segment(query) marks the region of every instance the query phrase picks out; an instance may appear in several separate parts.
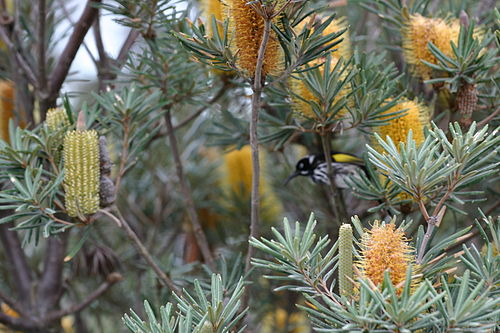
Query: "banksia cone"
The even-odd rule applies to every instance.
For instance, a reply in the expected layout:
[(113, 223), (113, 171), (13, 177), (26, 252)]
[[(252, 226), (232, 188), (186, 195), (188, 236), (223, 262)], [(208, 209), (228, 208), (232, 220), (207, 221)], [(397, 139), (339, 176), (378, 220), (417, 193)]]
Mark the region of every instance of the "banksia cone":
[[(250, 146), (246, 145), (239, 150), (234, 150), (224, 155), (224, 165), (221, 173), (223, 178), (223, 185), (229, 194), (236, 195), (239, 200), (250, 200), (252, 181), (252, 159)], [(261, 196), (261, 210), (263, 219), (270, 221), (276, 220), (280, 215), (282, 211), (282, 206), (273, 190), (265, 177), (265, 170), (262, 171), (260, 181), (259, 192)], [(261, 165), (261, 169), (264, 169), (265, 161), (263, 154), (260, 157)]]
[(99, 142), (96, 130), (75, 130), (67, 133), (64, 140), (64, 149), (63, 153), (65, 172), (64, 180), (66, 208), (69, 216), (75, 217), (95, 213), (99, 208), (100, 165), (99, 156)]
[(0, 83), (0, 138), (9, 143), (9, 121), (13, 118), (14, 100), (14, 85), (9, 81), (2, 80)]
[[(396, 119), (390, 120), (387, 124), (374, 129), (384, 140), (388, 135), (399, 149), (399, 142), (406, 142), (409, 131), (412, 130), (413, 138), (418, 146), (420, 144), (425, 140), (424, 131), (425, 126), (429, 123), (429, 111), (425, 106), (415, 101), (403, 100), (385, 112), (385, 114), (389, 114), (400, 111), (405, 110), (403, 115)], [(375, 142), (374, 142), (375, 146), (379, 145)]]
[(401, 284), (406, 280), (406, 272), (409, 265), (413, 264), (414, 260), (413, 252), (402, 230), (398, 228), (397, 229), (393, 223), (381, 225), (376, 221), (371, 230), (364, 233), (361, 245), (361, 258), (358, 263), (362, 276), (371, 280), (375, 285), (379, 285), (383, 282), (385, 271), (389, 271), (389, 275), (393, 284), (398, 287), (399, 292), (403, 289)]
[(457, 107), (461, 115), (461, 124), (466, 127), (470, 126), (472, 114), (476, 109), (478, 100), (478, 92), (475, 84), (470, 84), (464, 83), (460, 88), (457, 93), (456, 98)]
[(457, 45), (460, 29), (460, 25), (458, 19), (448, 22), (442, 19), (436, 18), (428, 18), (424, 17), (419, 14), (411, 15), (409, 21), (403, 29), (403, 45), (404, 53), (407, 63), (413, 67), (415, 74), (424, 80), (429, 80), (432, 76), (432, 69), (420, 61), (423, 60), (436, 65), (438, 61), (428, 48), (428, 43), (431, 42), (442, 51), (446, 56), (452, 56), (451, 40)]
[(66, 127), (70, 125), (70, 123), (66, 110), (62, 108), (52, 108), (47, 111), (46, 118), (46, 122), (48, 129), (52, 132), (58, 131), (60, 129), (64, 127)]
[[(254, 78), (258, 54), (264, 30), (264, 19), (256, 13), (252, 7), (248, 5), (248, 0), (228, 0), (227, 3), (228, 8), (227, 13), (229, 21), (233, 53), (237, 54), (237, 66), (243, 73), (247, 77)], [(275, 74), (279, 72), (283, 66), (283, 52), (275, 32), (271, 31), (270, 37), (266, 48), (262, 72), (262, 78), (269, 74)], [(277, 9), (281, 8), (284, 4), (284, 0), (278, 0)], [(276, 22), (277, 24), (278, 18), (275, 18)]]
[(339, 287), (340, 295), (343, 296), (348, 297), (352, 296), (353, 288), (353, 255), (352, 251), (353, 241), (353, 233), (352, 228), (350, 224), (342, 224), (339, 230)]

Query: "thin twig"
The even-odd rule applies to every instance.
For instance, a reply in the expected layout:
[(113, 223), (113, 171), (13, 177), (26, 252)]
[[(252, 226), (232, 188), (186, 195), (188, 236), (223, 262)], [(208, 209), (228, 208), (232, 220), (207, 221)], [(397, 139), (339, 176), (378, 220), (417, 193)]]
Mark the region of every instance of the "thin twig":
[(45, 36), (46, 24), (46, 0), (38, 0), (38, 20), (37, 35), (38, 67), (38, 74), (37, 72), (38, 80), (38, 85), (39, 93), (43, 95), (48, 93), (47, 92), (46, 61), (45, 53), (46, 51), (45, 44), (46, 34)]
[(71, 65), (87, 33), (96, 17), (98, 10), (94, 5), (101, 2), (101, 0), (88, 0), (82, 14), (77, 22), (66, 46), (61, 54), (49, 81), (49, 100), (55, 100), (60, 89), (68, 74)]
[[(62, 7), (60, 7), (69, 23), (73, 26), (75, 25), (75, 23), (72, 19), (70, 14), (67, 9), (65, 5), (67, 1), (65, 0), (59, 0), (59, 5)], [(90, 49), (85, 41), (83, 41), (82, 44), (86, 51), (88, 55), (91, 59), (95, 66), (97, 67), (97, 61)]]
[(337, 225), (332, 230), (337, 231), (340, 225), (348, 220), (348, 217), (342, 193), (336, 186), (334, 177), (333, 170), (331, 163), (332, 157), (330, 142), (330, 136), (331, 132), (326, 128), (320, 135), (321, 137), (323, 152), (325, 160), (327, 164), (327, 170), (328, 178), (330, 183), (327, 189), (330, 198), (330, 202), (334, 211), (335, 216), (337, 219)]
[(4, 42), (11, 53), (15, 55), (15, 58), (19, 67), (21, 67), (28, 80), (32, 84), (36, 87), (37, 85), (37, 78), (29, 62), (24, 59), (23, 55), (19, 53), (9, 36), (6, 27), (0, 21), (0, 37)]
[(207, 105), (210, 105), (214, 103), (222, 97), (228, 88), (229, 84), (228, 83), (224, 83), (224, 84), (221, 88), (207, 103), (208, 104), (201, 107), (191, 115), (181, 121), (177, 124), (172, 127), (174, 131), (186, 125), (190, 122), (196, 118), (208, 108)]
[(131, 48), (140, 34), (140, 32), (139, 31), (135, 29), (131, 29), (126, 39), (121, 48), (117, 57), (116, 62), (120, 68), (123, 64), (124, 64), (127, 58), (129, 52)]
[(63, 275), (64, 259), (66, 256), (66, 250), (70, 231), (68, 231), (56, 236), (50, 237), (47, 241), (47, 246), (45, 253), (43, 272), (38, 284), (37, 306), (41, 314), (46, 314), (58, 304), (62, 295), (63, 287)]
[(215, 262), (213, 257), (206, 237), (199, 220), (191, 193), (184, 176), (183, 167), (178, 148), (177, 139), (175, 135), (172, 123), (170, 111), (166, 111), (165, 118), (172, 154), (175, 162), (176, 172), (182, 194), (186, 203), (186, 207), (189, 217), (198, 245), (200, 248), (207, 265), (214, 271), (216, 270)]
[(122, 142), (122, 148), (120, 156), (120, 162), (118, 171), (117, 176), (115, 180), (115, 192), (114, 194), (116, 198), (119, 191), (121, 183), (122, 178), (125, 173), (126, 169), (126, 163), (128, 159), (129, 147), (130, 123), (130, 119), (127, 115), (122, 121), (123, 125), (123, 130), (124, 132)]
[[(4, 247), (6, 261), (8, 262), (10, 269), (15, 280), (14, 290), (16, 290), (18, 298), (23, 306), (30, 306), (30, 298), (32, 287), (32, 274), (25, 254), (22, 248), (21, 243), (16, 232), (9, 229), (9, 224), (0, 224), (0, 241)], [(2, 210), (0, 213), (0, 217), (4, 217), (13, 213), (7, 210)]]
[[(257, 128), (258, 128), (259, 114), (261, 106), (262, 92), (263, 87), (262, 80), (263, 82), (262, 72), (267, 45), (270, 37), (271, 27), (271, 19), (264, 17), (264, 30), (258, 54), (252, 90), (253, 90), (250, 129), (250, 143), (252, 154), (252, 178), (251, 201), (251, 211), (250, 232), (249, 239), (257, 238), (259, 234), (259, 215), (260, 197), (259, 193), (260, 181), (260, 170), (259, 147)], [(245, 264), (245, 274), (251, 269), (251, 258), (255, 250), (249, 243)]]
[(0, 291), (0, 300), (1, 300), (5, 303), (12, 309), (17, 312), (20, 316), (24, 316), (24, 311), (16, 300)]
[(133, 242), (140, 255), (143, 257), (156, 274), (160, 280), (164, 285), (172, 290), (176, 294), (180, 295), (180, 292), (173, 282), (163, 271), (156, 263), (151, 255), (137, 235), (129, 225), (127, 221), (123, 217), (117, 207), (115, 210), (117, 216), (112, 219), (116, 222), (117, 219), (119, 222), (118, 226), (124, 229), (129, 237)]
[(479, 122), (477, 123), (477, 127), (478, 129), (481, 128), (486, 125), (497, 116), (500, 114), (500, 108), (497, 108), (494, 112), (490, 114), (490, 115)]
[(67, 315), (73, 314), (81, 311), (102, 295), (116, 283), (122, 280), (121, 274), (115, 272), (108, 275), (105, 282), (104, 282), (95, 290), (91, 293), (80, 303), (69, 307), (62, 310), (47, 314), (47, 322), (55, 321)]

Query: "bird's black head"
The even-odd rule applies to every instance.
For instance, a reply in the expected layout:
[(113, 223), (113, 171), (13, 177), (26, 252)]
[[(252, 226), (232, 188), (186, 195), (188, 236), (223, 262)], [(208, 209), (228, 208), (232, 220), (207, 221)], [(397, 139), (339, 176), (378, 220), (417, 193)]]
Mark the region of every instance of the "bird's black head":
[(316, 165), (317, 159), (315, 155), (309, 155), (299, 160), (296, 165), (296, 172), (298, 175), (307, 176), (311, 175)]
[(289, 176), (285, 182), (285, 186), (289, 181), (298, 176), (310, 176), (314, 173), (314, 169), (316, 166), (318, 162), (317, 156), (313, 155), (309, 155), (297, 161), (295, 172), (290, 176)]

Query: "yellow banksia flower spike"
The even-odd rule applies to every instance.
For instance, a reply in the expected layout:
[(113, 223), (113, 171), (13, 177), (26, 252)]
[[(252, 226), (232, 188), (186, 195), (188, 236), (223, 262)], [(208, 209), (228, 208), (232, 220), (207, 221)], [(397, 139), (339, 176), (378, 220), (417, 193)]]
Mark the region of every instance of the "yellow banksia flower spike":
[(213, 35), (211, 22), (212, 16), (215, 17), (216, 21), (222, 23), (224, 20), (225, 10), (225, 6), (221, 0), (201, 0), (201, 8), (209, 34)]
[[(289, 78), (289, 85), (290, 89), (294, 94), (302, 97), (302, 99), (292, 95), (292, 108), (296, 114), (309, 118), (315, 118), (317, 117), (312, 108), (306, 101), (318, 101), (313, 93), (303, 81), (304, 80), (293, 78)], [(341, 56), (345, 60), (352, 56), (351, 45), (349, 38), (349, 31), (347, 30), (342, 34), (343, 41), (336, 46), (337, 50), (331, 53), (331, 59), (330, 68), (333, 69), (337, 64)], [(348, 25), (346, 19), (341, 17), (341, 18), (333, 20), (324, 31), (323, 35), (334, 33), (348, 28)], [(350, 93), (350, 87), (346, 84), (336, 97), (334, 103)], [(301, 32), (305, 25), (309, 24), (308, 20), (304, 20), (294, 28), (297, 34)], [(317, 65), (324, 62), (324, 59), (317, 59), (308, 64), (311, 66)], [(347, 74), (348, 70), (345, 70), (341, 78), (344, 79)], [(340, 110), (339, 116), (345, 115), (345, 110)], [(324, 67), (323, 65), (319, 70), (323, 73)]]
[(403, 29), (402, 33), (403, 37), (403, 43), (404, 55), (408, 64), (412, 66), (415, 74), (417, 76), (424, 80), (432, 79), (432, 69), (426, 65), (422, 63), (421, 59), (433, 64), (437, 64), (437, 60), (428, 48), (428, 43), (431, 42), (442, 51), (446, 56), (452, 56), (451, 40), (457, 45), (460, 28), (459, 20), (446, 20), (439, 18), (428, 18), (424, 17), (419, 14), (410, 15), (409, 21)]
[(52, 132), (58, 131), (60, 129), (64, 127), (66, 127), (70, 125), (70, 123), (66, 110), (62, 108), (52, 108), (47, 111), (46, 118), (46, 122), (48, 129)]
[[(252, 182), (252, 165), (251, 148), (247, 145), (238, 150), (234, 150), (224, 154), (224, 161), (222, 173), (223, 177), (223, 187), (228, 192), (236, 195), (242, 199), (250, 199)], [(261, 154), (260, 159), (262, 168), (259, 190), (261, 197), (261, 214), (264, 220), (271, 221), (278, 219), (283, 209), (281, 203), (265, 177), (265, 155)]]
[[(299, 78), (295, 78), (291, 77), (289, 80), (289, 85), (290, 89), (293, 93), (292, 98), (292, 110), (298, 115), (307, 118), (317, 119), (318, 118), (311, 105), (306, 101), (314, 101), (319, 103), (319, 99), (314, 94), (303, 80)], [(337, 103), (342, 98), (350, 94), (351, 90), (349, 85), (346, 83), (335, 97), (333, 104)], [(331, 71), (337, 64), (340, 59), (333, 56), (331, 58), (330, 67)], [(318, 59), (310, 63), (311, 66), (324, 62), (324, 59)], [(348, 74), (349, 69), (345, 69), (340, 78), (342, 81)], [(341, 109), (337, 115), (338, 117), (342, 117), (346, 113), (346, 109)], [(324, 67), (326, 67), (323, 64), (319, 69), (323, 75)], [(302, 98), (300, 98), (294, 95), (297, 95)]]
[(350, 224), (342, 224), (339, 230), (339, 286), (340, 296), (351, 297), (353, 293), (353, 255), (352, 251), (353, 241), (353, 232), (352, 228)]
[[(229, 25), (231, 45), (234, 54), (237, 54), (237, 66), (244, 75), (251, 78), (254, 77), (258, 54), (264, 29), (264, 19), (256, 13), (252, 7), (247, 4), (248, 0), (227, 0), (227, 16), (229, 20)], [(282, 68), (284, 64), (284, 55), (277, 37), (273, 30), (270, 35), (266, 49), (262, 72), (263, 78), (268, 74), (277, 74)], [(277, 8), (281, 8), (284, 4), (284, 0), (278, 0)], [(278, 16), (275, 19), (278, 24)]]
[(381, 224), (376, 220), (371, 229), (363, 234), (361, 244), (361, 257), (357, 264), (363, 278), (367, 278), (377, 286), (381, 285), (384, 279), (384, 274), (387, 270), (394, 286), (398, 286), (398, 292), (402, 292), (402, 286), (406, 279), (406, 272), (409, 266), (414, 264), (414, 259), (413, 250), (408, 241), (403, 231), (392, 223), (386, 224)]
[[(404, 110), (403, 115), (396, 119), (390, 120), (387, 124), (374, 129), (385, 141), (386, 136), (389, 136), (398, 148), (400, 142), (406, 142), (409, 131), (412, 130), (413, 138), (418, 146), (420, 144), (425, 140), (424, 131), (425, 126), (427, 126), (430, 120), (430, 116), (428, 108), (419, 102), (404, 99), (385, 112), (385, 115)], [(378, 144), (374, 141), (374, 144), (377, 148)]]
[(0, 83), (0, 138), (9, 143), (9, 121), (13, 118), (14, 100), (14, 95), (15, 93), (14, 86), (11, 81), (2, 80)]
[(99, 208), (100, 165), (99, 158), (99, 140), (96, 130), (75, 130), (67, 133), (64, 140), (64, 146), (63, 153), (65, 173), (64, 177), (65, 193), (65, 202), (68, 215), (73, 217), (96, 213)]

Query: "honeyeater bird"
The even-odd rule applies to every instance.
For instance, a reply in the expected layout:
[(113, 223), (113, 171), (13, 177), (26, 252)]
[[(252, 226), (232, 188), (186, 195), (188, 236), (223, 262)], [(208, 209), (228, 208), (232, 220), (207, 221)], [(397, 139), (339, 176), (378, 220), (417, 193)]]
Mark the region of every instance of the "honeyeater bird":
[[(338, 188), (344, 189), (349, 187), (346, 181), (347, 177), (360, 177), (361, 174), (364, 174), (364, 164), (363, 160), (353, 155), (346, 153), (340, 153), (334, 152), (330, 162), (332, 167), (333, 177), (335, 184)], [(323, 154), (312, 154), (300, 159), (297, 163), (295, 172), (286, 179), (285, 185), (294, 178), (298, 176), (303, 176), (310, 177), (314, 183), (323, 184), (329, 184), (328, 171), (327, 165)]]

